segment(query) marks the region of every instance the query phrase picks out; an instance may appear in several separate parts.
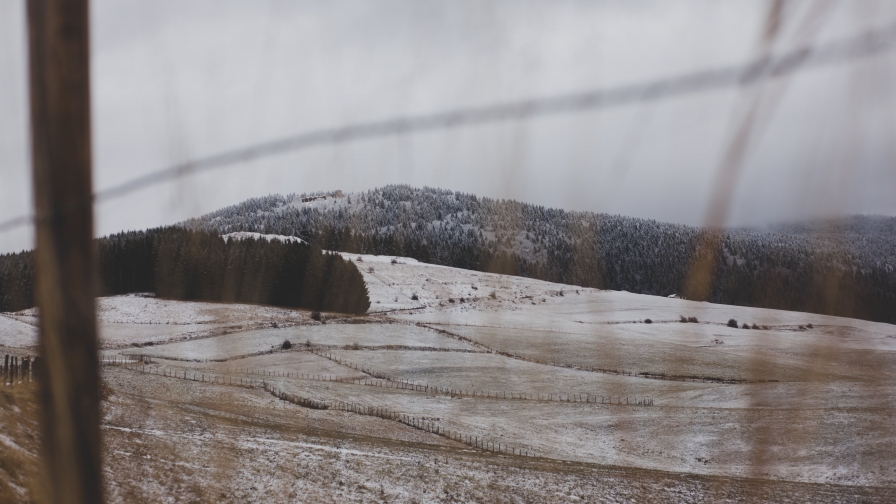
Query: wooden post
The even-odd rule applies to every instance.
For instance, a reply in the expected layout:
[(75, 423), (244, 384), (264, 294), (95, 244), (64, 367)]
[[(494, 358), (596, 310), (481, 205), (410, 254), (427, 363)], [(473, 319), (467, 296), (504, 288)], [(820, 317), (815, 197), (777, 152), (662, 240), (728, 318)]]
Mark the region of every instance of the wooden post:
[(27, 2), (33, 178), (36, 222), (36, 299), (40, 312), (40, 352), (45, 365), (40, 366), (42, 457), (46, 495), (52, 503), (100, 503), (104, 501), (102, 486), (99, 415), (99, 385), (96, 326), (94, 303), (96, 291), (92, 204), (89, 66), (89, 21), (87, 0), (34, 0)]

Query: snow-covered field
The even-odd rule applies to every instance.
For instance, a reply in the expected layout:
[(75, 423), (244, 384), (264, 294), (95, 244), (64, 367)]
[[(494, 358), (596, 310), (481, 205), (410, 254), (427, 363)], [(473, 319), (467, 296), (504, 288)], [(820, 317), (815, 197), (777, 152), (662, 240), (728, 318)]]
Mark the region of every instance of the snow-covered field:
[(33, 348), (38, 344), (37, 337), (37, 328), (29, 322), (32, 321), (7, 314), (0, 314), (0, 346), (16, 347), (21, 348)]
[(441, 336), (437, 332), (403, 323), (345, 324), (332, 323), (323, 325), (305, 325), (283, 328), (272, 328), (234, 333), (211, 338), (205, 338), (177, 343), (127, 350), (128, 355), (148, 355), (189, 359), (200, 361), (225, 359), (246, 356), (279, 348), (287, 341), (294, 345), (304, 345), (344, 347), (348, 346), (375, 347), (387, 346), (456, 349), (473, 349), (470, 344)]
[[(896, 326), (810, 314), (730, 306), (591, 289), (424, 264), (410, 259), (345, 254), (362, 272), (371, 295), (371, 313), (361, 318), (324, 314), (325, 325), (311, 320), (307, 312), (259, 306), (177, 302), (136, 295), (103, 298), (97, 302), (104, 353), (146, 357), (147, 366), (106, 368), (105, 434), (114, 465), (107, 470), (114, 500), (125, 501), (138, 494), (149, 500), (164, 500), (175, 491), (204, 500), (499, 501), (512, 494), (534, 502), (583, 501), (892, 501), (896, 484)], [(260, 380), (286, 392), (322, 402), (342, 401), (412, 416), (476, 439), (508, 445), (540, 458), (499, 455), (385, 419), (344, 411), (309, 409), (277, 399), (262, 390), (229, 384)], [(0, 315), (0, 346), (30, 349), (36, 344), (35, 311)], [(652, 406), (605, 404), (594, 399), (651, 398)], [(748, 325), (757, 329), (729, 328), (729, 318)]]

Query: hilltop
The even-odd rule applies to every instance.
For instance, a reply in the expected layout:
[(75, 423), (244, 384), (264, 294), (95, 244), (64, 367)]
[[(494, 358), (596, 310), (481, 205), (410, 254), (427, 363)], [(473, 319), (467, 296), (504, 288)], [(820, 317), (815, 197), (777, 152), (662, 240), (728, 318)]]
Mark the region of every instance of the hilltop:
[[(687, 279), (697, 257), (712, 257), (705, 228), (621, 216), (562, 210), (510, 200), (499, 200), (440, 189), (393, 185), (358, 193), (323, 193), (272, 195), (253, 199), (180, 223), (184, 227), (222, 234), (248, 232), (298, 237), (327, 249), (355, 253), (412, 257), (423, 262), (486, 272), (509, 274), (577, 286), (617, 290), (653, 295), (687, 295)], [(764, 229), (731, 229), (721, 232), (711, 289), (705, 300), (718, 303), (812, 312), (896, 323), (896, 218), (859, 216), (841, 219), (775, 226)]]

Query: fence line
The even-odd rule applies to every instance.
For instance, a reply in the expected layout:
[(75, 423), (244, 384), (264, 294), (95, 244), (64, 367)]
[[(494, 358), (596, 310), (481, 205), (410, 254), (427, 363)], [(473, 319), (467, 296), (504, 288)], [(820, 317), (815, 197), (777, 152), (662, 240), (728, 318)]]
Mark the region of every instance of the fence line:
[(6, 354), (0, 366), (0, 385), (7, 386), (35, 382), (37, 378), (37, 371), (41, 361), (37, 356), (29, 356), (19, 357)]
[(336, 400), (328, 401), (319, 401), (283, 391), (264, 379), (242, 378), (235, 379), (231, 376), (223, 376), (201, 373), (197, 371), (169, 369), (138, 361), (110, 358), (104, 358), (103, 363), (107, 365), (120, 366), (143, 373), (196, 382), (256, 389), (261, 389), (284, 401), (310, 409), (343, 411), (356, 414), (376, 417), (397, 422), (412, 428), (450, 439), (483, 451), (517, 456), (536, 457), (537, 455), (529, 449), (491, 441), (480, 437), (446, 429), (425, 418), (392, 411), (387, 408), (363, 405), (356, 403)]
[(685, 381), (709, 383), (732, 384), (745, 383), (749, 380), (742, 379), (689, 375), (668, 375), (664, 373), (644, 372), (635, 372), (622, 369), (610, 369), (591, 366), (579, 366), (566, 363), (561, 363), (549, 361), (544, 361), (492, 348), (471, 338), (420, 322), (417, 325), (455, 339), (487, 349), (488, 353), (502, 356), (531, 363), (575, 370), (639, 378), (672, 381)]
[(204, 363), (209, 362), (224, 362), (278, 353), (303, 352), (308, 351), (313, 348), (317, 349), (338, 350), (401, 351), (439, 352), (460, 353), (488, 353), (483, 351), (463, 349), (401, 345), (357, 345), (353, 344), (343, 345), (332, 345), (314, 344), (310, 346), (294, 344), (288, 349), (277, 347), (249, 353), (217, 358), (195, 358), (171, 356), (160, 354), (140, 353), (121, 353), (123, 355), (135, 358), (168, 360), (170, 361)]
[[(324, 381), (333, 381), (385, 388), (393, 388), (435, 394), (448, 395), (452, 397), (463, 397), (518, 400), (566, 402), (650, 406), (654, 406), (654, 399), (647, 397), (639, 398), (635, 397), (617, 396), (615, 403), (612, 396), (586, 394), (552, 393), (547, 394), (539, 393), (496, 391), (433, 386), (428, 384), (412, 382), (395, 378), (383, 373), (374, 371), (347, 360), (342, 359), (327, 352), (312, 349), (311, 352), (339, 364), (369, 375), (379, 380), (332, 377), (332, 375), (322, 375), (329, 378)], [(292, 377), (297, 377), (295, 372)]]
[[(549, 402), (584, 403), (639, 406), (654, 406), (654, 398), (596, 394), (566, 393), (514, 392), (470, 389), (449, 387), (441, 387), (399, 379), (371, 370), (318, 349), (310, 349), (309, 352), (360, 372), (367, 374), (376, 379), (339, 377), (331, 374), (321, 374), (273, 371), (251, 368), (228, 368), (224, 370), (214, 370), (210, 368), (199, 368), (191, 372), (200, 374), (199, 381), (204, 381), (202, 371), (222, 373), (239, 373), (270, 378), (290, 378), (314, 381), (321, 381), (414, 391), (437, 395), (504, 400), (519, 400)], [(103, 358), (102, 365), (122, 365), (138, 363), (151, 364), (147, 361), (122, 359), (112, 356)], [(179, 373), (183, 376), (189, 376), (190, 370), (179, 371), (175, 369), (171, 373)], [(156, 365), (153, 369), (167, 369)]]
[(455, 431), (444, 429), (430, 419), (395, 412), (383, 407), (369, 406), (351, 402), (337, 401), (318, 401), (294, 394), (287, 393), (266, 382), (262, 388), (280, 399), (307, 408), (323, 410), (328, 409), (342, 411), (394, 421), (410, 427), (419, 430), (453, 440), (480, 450), (496, 453), (528, 457), (535, 457), (538, 455), (528, 449), (490, 441), (484, 438)]

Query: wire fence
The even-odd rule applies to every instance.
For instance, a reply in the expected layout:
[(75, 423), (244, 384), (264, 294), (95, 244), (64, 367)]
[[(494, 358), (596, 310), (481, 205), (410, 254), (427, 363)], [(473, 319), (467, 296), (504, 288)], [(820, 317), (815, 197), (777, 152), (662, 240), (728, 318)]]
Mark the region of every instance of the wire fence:
[[(455, 441), (486, 452), (526, 457), (537, 457), (535, 452), (524, 446), (492, 441), (480, 436), (467, 433), (457, 429), (453, 430), (442, 427), (434, 417), (422, 417), (394, 411), (387, 408), (337, 400), (319, 400), (283, 391), (265, 378), (237, 377), (214, 373), (206, 373), (184, 369), (180, 370), (157, 366), (136, 360), (113, 357), (105, 357), (101, 362), (108, 366), (117, 366), (145, 374), (211, 385), (231, 386), (262, 390), (282, 400), (308, 409), (341, 411), (388, 420), (431, 434)], [(276, 376), (275, 374), (265, 374), (266, 378)]]
[[(478, 107), (454, 109), (414, 116), (404, 116), (321, 129), (223, 152), (177, 164), (142, 175), (120, 184), (95, 192), (91, 201), (82, 201), (67, 210), (74, 211), (86, 205), (113, 200), (165, 182), (266, 157), (328, 144), (340, 144), (370, 139), (555, 115), (604, 109), (730, 88), (751, 86), (761, 82), (791, 75), (799, 71), (834, 65), (891, 51), (896, 45), (896, 23), (879, 29), (871, 29), (851, 37), (822, 44), (802, 46), (780, 54), (764, 56), (742, 64), (706, 70), (611, 88), (494, 104)], [(0, 222), (0, 234), (50, 218), (44, 215), (22, 215)]]
[(10, 386), (35, 382), (37, 379), (37, 371), (41, 361), (38, 356), (17, 356), (5, 354), (0, 369), (0, 385), (6, 386)]

